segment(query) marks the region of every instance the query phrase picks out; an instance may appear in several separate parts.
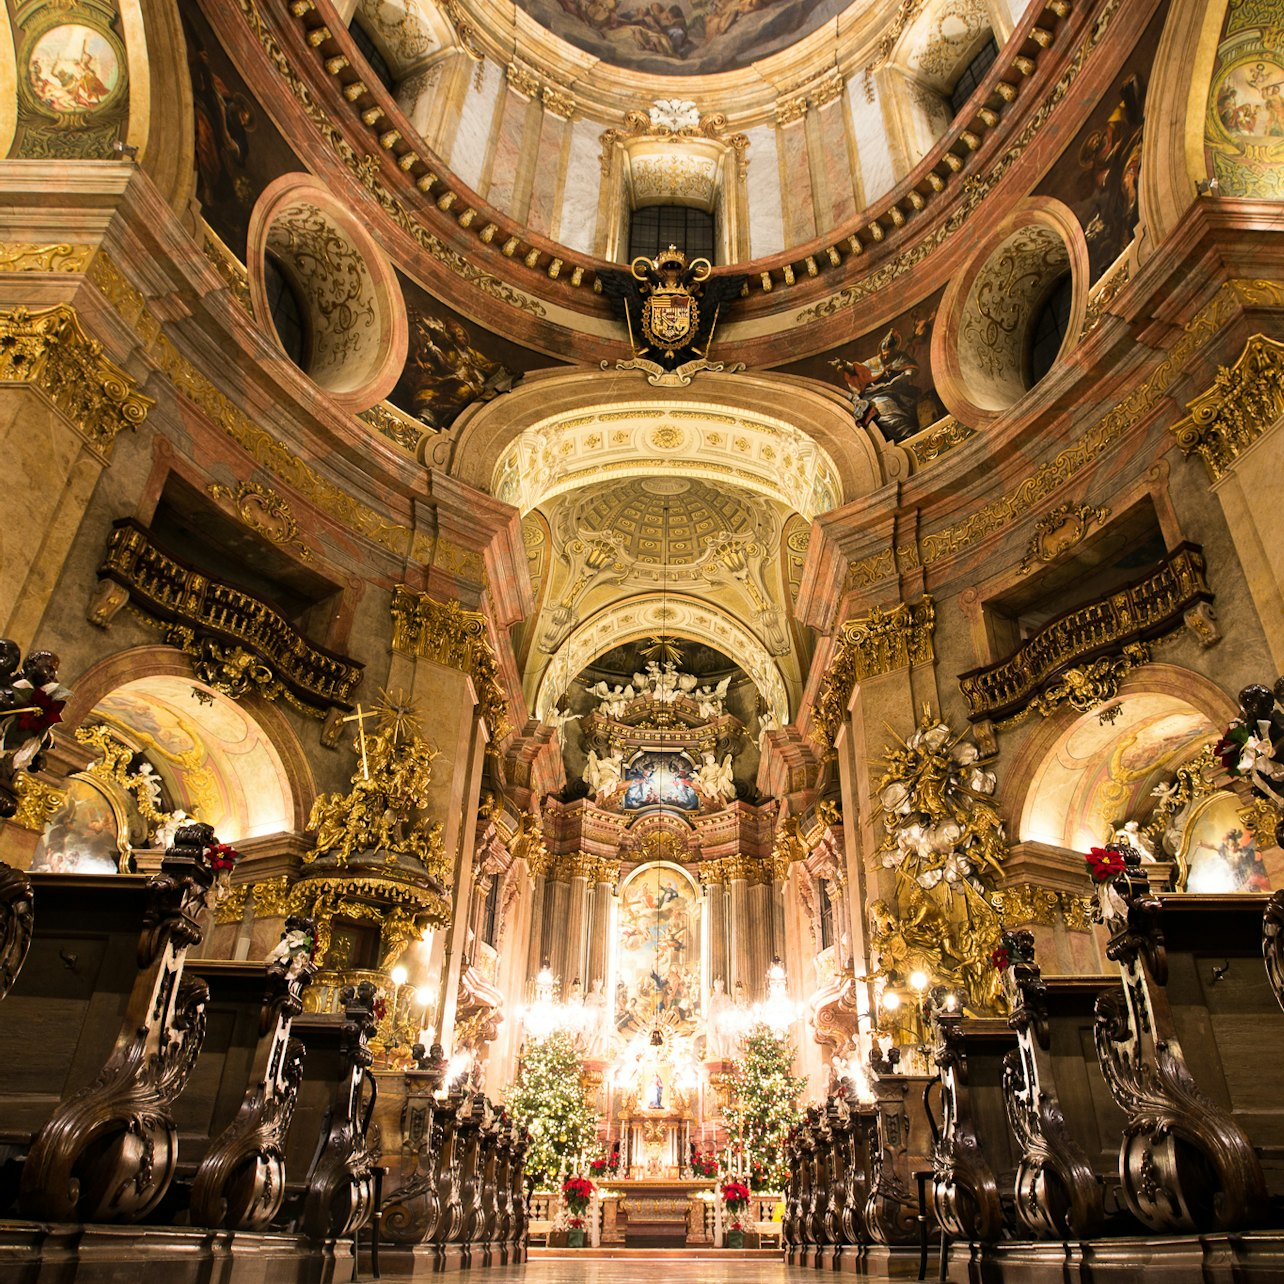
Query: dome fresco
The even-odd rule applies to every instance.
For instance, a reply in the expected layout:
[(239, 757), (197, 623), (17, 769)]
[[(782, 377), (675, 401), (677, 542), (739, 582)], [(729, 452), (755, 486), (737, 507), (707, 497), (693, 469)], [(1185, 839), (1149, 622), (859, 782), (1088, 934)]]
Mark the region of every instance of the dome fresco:
[(640, 72), (675, 75), (713, 74), (742, 68), (786, 47), (830, 22), (847, 7), (848, 0), (631, 0), (524, 0), (521, 7), (542, 25), (580, 49), (613, 64)]

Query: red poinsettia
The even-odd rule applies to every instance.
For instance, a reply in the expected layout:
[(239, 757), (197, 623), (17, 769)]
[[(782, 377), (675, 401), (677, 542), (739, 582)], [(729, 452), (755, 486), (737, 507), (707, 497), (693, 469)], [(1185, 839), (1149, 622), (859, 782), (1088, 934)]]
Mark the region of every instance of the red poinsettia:
[(990, 953), (990, 961), (992, 966), (997, 970), (1001, 972), (1006, 970), (1010, 964), (1010, 959), (1009, 952), (1005, 945), (1000, 944)]
[(563, 1196), (573, 1213), (581, 1215), (588, 1206), (595, 1188), (592, 1182), (586, 1178), (580, 1177), (570, 1177), (564, 1181), (562, 1189)]
[(16, 715), (15, 722), (17, 728), (27, 733), (37, 735), (62, 722), (62, 711), (66, 704), (65, 700), (57, 699), (40, 687), (32, 687), (28, 696), (29, 706)]
[(747, 1207), (750, 1197), (750, 1190), (743, 1182), (736, 1180), (731, 1180), (724, 1183), (721, 1189), (722, 1198), (727, 1207), (731, 1212), (736, 1213)]
[(1105, 883), (1124, 871), (1126, 865), (1122, 855), (1117, 849), (1093, 847), (1085, 858), (1092, 880), (1097, 883)]
[(216, 873), (232, 870), (240, 857), (240, 853), (227, 843), (216, 843), (205, 849), (204, 855), (212, 870)]
[(377, 1023), (382, 1023), (387, 1015), (388, 1009), (386, 999), (381, 995), (377, 995), (373, 1001), (371, 1007), (371, 1012), (374, 1018)]

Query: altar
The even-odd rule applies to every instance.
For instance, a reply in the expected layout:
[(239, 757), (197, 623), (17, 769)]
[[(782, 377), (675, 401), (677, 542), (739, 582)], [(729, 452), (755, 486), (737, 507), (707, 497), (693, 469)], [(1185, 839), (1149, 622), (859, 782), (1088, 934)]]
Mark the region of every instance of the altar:
[(685, 1175), (690, 1154), (691, 1122), (688, 1113), (675, 1110), (654, 1109), (636, 1113), (621, 1114), (621, 1174), (632, 1179), (673, 1180)]

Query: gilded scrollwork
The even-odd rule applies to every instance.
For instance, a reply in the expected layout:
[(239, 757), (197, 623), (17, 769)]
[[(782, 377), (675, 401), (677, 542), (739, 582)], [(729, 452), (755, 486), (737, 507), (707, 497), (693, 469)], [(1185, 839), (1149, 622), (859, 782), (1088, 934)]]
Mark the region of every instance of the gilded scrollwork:
[(1284, 414), (1284, 344), (1261, 334), (1251, 336), (1233, 367), (1220, 367), (1210, 388), (1187, 404), (1189, 414), (1171, 429), (1185, 454), (1197, 454), (1203, 459), (1212, 480), (1217, 480), (1233, 466), (1239, 455)]
[(313, 554), (300, 538), (298, 524), (287, 501), (269, 487), (253, 482), (239, 482), (234, 488), (211, 482), (207, 487), (208, 494), (232, 506), (246, 526), (258, 532), (274, 543), (293, 547), (302, 559), (309, 560)]
[(140, 425), (155, 402), (137, 391), (137, 381), (103, 354), (103, 346), (84, 332), (75, 308), (62, 304), (33, 312), (24, 307), (0, 310), (0, 382), (30, 385), (40, 390), (69, 421), (75, 424), (93, 446), (106, 453), (120, 431)]
[(1104, 524), (1110, 515), (1109, 507), (1063, 503), (1038, 519), (1027, 550), (1018, 568), (1018, 575), (1028, 574), (1036, 565), (1054, 562), (1085, 539), (1094, 525)]

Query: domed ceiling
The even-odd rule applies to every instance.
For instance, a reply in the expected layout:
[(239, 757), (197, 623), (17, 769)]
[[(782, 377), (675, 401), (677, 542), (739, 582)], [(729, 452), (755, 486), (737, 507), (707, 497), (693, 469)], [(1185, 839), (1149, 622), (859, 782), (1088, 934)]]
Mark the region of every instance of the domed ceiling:
[(831, 21), (846, 8), (850, 0), (643, 0), (520, 0), (521, 7), (542, 25), (580, 49), (613, 64), (640, 72), (686, 76), (712, 74), (742, 68), (790, 45)]

